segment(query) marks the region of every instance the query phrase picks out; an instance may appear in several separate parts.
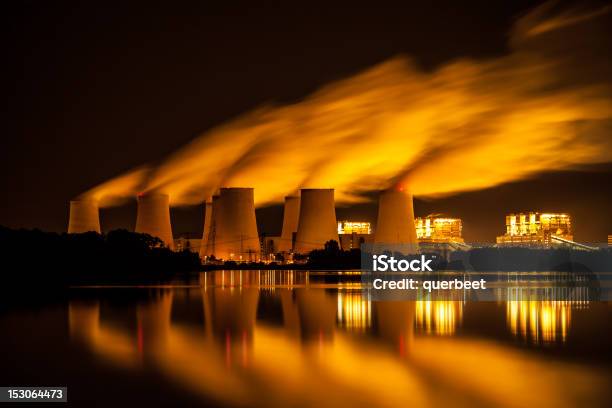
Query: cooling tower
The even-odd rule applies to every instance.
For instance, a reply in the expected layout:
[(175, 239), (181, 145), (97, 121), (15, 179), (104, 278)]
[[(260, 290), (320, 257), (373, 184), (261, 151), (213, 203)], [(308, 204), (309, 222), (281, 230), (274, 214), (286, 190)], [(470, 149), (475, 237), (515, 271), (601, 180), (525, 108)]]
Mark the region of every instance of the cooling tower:
[(214, 249), (213, 254), (217, 259), (253, 261), (259, 260), (260, 252), (260, 244), (256, 221), (254, 201), (254, 188), (221, 188), (220, 193), (218, 217), (214, 214), (215, 220)]
[(205, 202), (204, 205), (205, 212), (204, 213), (204, 222), (202, 238), (199, 253), (200, 257), (203, 258), (207, 255), (206, 249), (207, 249), (209, 234), (210, 234), (212, 215), (212, 202)]
[(314, 249), (321, 249), (327, 241), (334, 240), (338, 242), (337, 224), (334, 203), (334, 189), (302, 189), (301, 192), (299, 218), (294, 252), (303, 254), (309, 252)]
[(145, 233), (161, 239), (167, 247), (174, 248), (170, 217), (169, 202), (169, 197), (167, 194), (155, 193), (138, 194), (136, 229), (134, 230), (139, 233)]
[(99, 233), (101, 231), (100, 226), (98, 204), (96, 200), (91, 199), (89, 200), (78, 200), (70, 201), (70, 210), (68, 228), (68, 233), (80, 233), (92, 231)]
[(418, 247), (414, 217), (412, 198), (411, 194), (402, 191), (394, 190), (388, 190), (381, 193), (379, 199), (379, 203), (377, 224), (374, 241), (375, 244), (396, 244), (409, 245), (415, 252)]
[(291, 252), (293, 249), (294, 237), (297, 230), (299, 218), (300, 198), (296, 196), (287, 196), (285, 198), (281, 238), (278, 247), (278, 252)]
[[(210, 224), (207, 235), (206, 239), (206, 243), (204, 255), (207, 256), (213, 255), (215, 253), (216, 245), (216, 235), (220, 210), (220, 196), (215, 194), (212, 198)], [(207, 209), (208, 212), (208, 206)], [(202, 254), (199, 255), (202, 256)]]

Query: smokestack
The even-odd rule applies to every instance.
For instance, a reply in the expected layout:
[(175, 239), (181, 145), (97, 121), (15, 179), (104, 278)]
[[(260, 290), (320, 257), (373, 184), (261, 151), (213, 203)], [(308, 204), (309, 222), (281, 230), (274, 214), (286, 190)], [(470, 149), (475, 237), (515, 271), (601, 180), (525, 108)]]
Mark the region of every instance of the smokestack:
[(139, 233), (145, 233), (161, 239), (167, 247), (172, 249), (174, 246), (171, 226), (169, 204), (169, 197), (167, 194), (155, 193), (138, 194), (136, 229), (134, 230)]
[(297, 196), (287, 196), (285, 199), (283, 217), (283, 223), (280, 242), (278, 249), (279, 252), (290, 252), (293, 250), (294, 238), (298, 226), (300, 206), (300, 198)]
[(306, 253), (312, 250), (324, 248), (324, 244), (330, 240), (339, 241), (338, 237), (336, 216), (334, 202), (334, 189), (301, 189), (300, 205), (298, 226), (294, 251), (297, 253)]
[(228, 260), (248, 260), (252, 261), (259, 260), (260, 252), (260, 244), (256, 221), (254, 201), (254, 188), (220, 188), (220, 195), (219, 216), (213, 215), (216, 222), (214, 240), (215, 248), (213, 252), (216, 258)]
[(70, 201), (70, 210), (68, 228), (68, 233), (80, 233), (93, 231), (94, 232), (101, 233), (99, 217), (98, 201), (91, 199), (85, 199), (83, 200), (76, 200)]
[(415, 252), (418, 247), (414, 217), (412, 195), (406, 192), (393, 189), (381, 193), (379, 199), (378, 217), (374, 241), (375, 244), (408, 244), (411, 248), (410, 252)]
[(204, 213), (204, 223), (201, 244), (199, 252), (200, 258), (204, 258), (207, 254), (206, 249), (207, 251), (208, 240), (210, 232), (211, 227), (212, 213), (212, 206), (213, 206), (212, 202), (205, 202), (204, 205), (205, 212)]

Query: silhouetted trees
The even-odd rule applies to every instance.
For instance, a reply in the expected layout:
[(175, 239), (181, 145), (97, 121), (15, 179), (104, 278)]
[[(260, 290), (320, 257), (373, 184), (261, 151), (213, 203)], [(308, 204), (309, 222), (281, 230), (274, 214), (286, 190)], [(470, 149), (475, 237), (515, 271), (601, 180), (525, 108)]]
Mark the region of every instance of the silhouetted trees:
[(334, 240), (331, 240), (326, 242), (323, 250), (314, 250), (310, 252), (307, 264), (308, 267), (315, 269), (359, 269), (361, 265), (361, 253), (359, 249), (344, 250), (340, 249), (338, 242)]
[(61, 234), (32, 230), (16, 230), (0, 227), (0, 261), (2, 265), (2, 282), (7, 283), (13, 282), (28, 283), (39, 285), (61, 285), (107, 283), (168, 281), (178, 274), (199, 270), (201, 265), (198, 255), (188, 251), (174, 252), (164, 246), (161, 240), (146, 234), (133, 233), (125, 230), (116, 230), (103, 235), (93, 232), (78, 234)]

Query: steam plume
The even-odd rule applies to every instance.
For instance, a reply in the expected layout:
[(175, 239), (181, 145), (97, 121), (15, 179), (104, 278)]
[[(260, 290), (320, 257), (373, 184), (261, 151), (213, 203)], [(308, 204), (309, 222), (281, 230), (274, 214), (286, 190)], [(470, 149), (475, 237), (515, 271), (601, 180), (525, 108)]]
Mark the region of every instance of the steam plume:
[(612, 161), (612, 89), (609, 78), (611, 29), (609, 8), (590, 10), (559, 10), (551, 3), (542, 6), (517, 21), (511, 33), (507, 56), (482, 61), (458, 60), (430, 72), (421, 71), (408, 58), (398, 57), (345, 80), (330, 84), (297, 104), (261, 108), (206, 132), (178, 151), (140, 180), (142, 184), (130, 191), (123, 182), (121, 191), (97, 188), (94, 192), (115, 196), (134, 195), (138, 190), (169, 193), (173, 206), (200, 203), (223, 186), (254, 186), (256, 204), (278, 202), (300, 188), (335, 188), (337, 201), (352, 202), (362, 200), (362, 193), (407, 184), (415, 196), (436, 196), (483, 188), (528, 177), (542, 171), (573, 169), (584, 165)]

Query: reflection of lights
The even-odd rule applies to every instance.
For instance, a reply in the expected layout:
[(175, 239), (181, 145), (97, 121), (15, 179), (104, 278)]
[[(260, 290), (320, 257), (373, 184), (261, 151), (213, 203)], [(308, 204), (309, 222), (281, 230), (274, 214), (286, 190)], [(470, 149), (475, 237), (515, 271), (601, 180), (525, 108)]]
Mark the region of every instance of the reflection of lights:
[(462, 317), (462, 303), (457, 301), (416, 301), (416, 327), (424, 331), (428, 334), (445, 335), (452, 335), (455, 331), (457, 323), (461, 321)]
[[(376, 344), (338, 333), (333, 342), (325, 341), (325, 330), (317, 330), (319, 343), (303, 343), (300, 339), (283, 335), (282, 330), (265, 325), (255, 325), (252, 335), (241, 329), (228, 331), (214, 333), (170, 321), (169, 304), (140, 308), (146, 334), (151, 334), (146, 356), (147, 367), (155, 367), (165, 380), (203, 397), (204, 401), (216, 400), (222, 405), (248, 405), (256, 401), (265, 406), (295, 406), (299, 405), (336, 406), (339, 400), (348, 405), (393, 406), (431, 406), (431, 395), (427, 383), (436, 383), (436, 402), (441, 406), (456, 405), (573, 406), (580, 404), (588, 406), (605, 405), (608, 377), (605, 372), (580, 365), (570, 365), (490, 341), (456, 338), (451, 339), (422, 337), (414, 339), (410, 365), (382, 349)], [(71, 302), (69, 309), (70, 333), (86, 341), (91, 348), (115, 364), (124, 365), (130, 356), (108, 347), (125, 344), (132, 355), (133, 368), (137, 369), (141, 364), (133, 337), (123, 325), (115, 331), (105, 322), (100, 320), (99, 306)], [(463, 307), (461, 302), (419, 302), (416, 310), (429, 308), (431, 320), (447, 315), (453, 309), (457, 320)], [(221, 303), (223, 296), (209, 296), (202, 301), (207, 309), (228, 308)], [(224, 322), (234, 320), (228, 315), (218, 315), (208, 314), (211, 320), (222, 319), (211, 326), (225, 326)], [(407, 349), (409, 339), (402, 335), (397, 338), (401, 356)], [(358, 293), (342, 293), (343, 305), (349, 303), (348, 297), (364, 303)], [(517, 315), (522, 304), (529, 313), (529, 302), (515, 302)], [(364, 371), (377, 373), (366, 382), (362, 381)], [(305, 305), (313, 306), (322, 299), (313, 296)], [(242, 295), (231, 298), (238, 302), (245, 300)], [(478, 365), (473, 364), (475, 352), (479, 356)], [(167, 299), (157, 299), (152, 303), (167, 303)], [(157, 341), (160, 330), (164, 331), (161, 341)], [(391, 311), (397, 305), (391, 304), (387, 310)], [(392, 314), (395, 323), (399, 314)], [(156, 320), (165, 323), (151, 325)], [(219, 289), (218, 294), (228, 293)]]
[(529, 339), (534, 343), (551, 343), (559, 339), (565, 342), (571, 321), (571, 309), (572, 303), (565, 301), (507, 301), (507, 323), (512, 333), (516, 336), (525, 339)]
[(354, 292), (348, 291), (346, 292), (338, 292), (337, 303), (337, 315), (338, 325), (348, 329), (362, 331), (371, 326), (371, 302), (363, 298), (361, 291), (356, 291)]
[(259, 286), (272, 290), (279, 286), (285, 286), (292, 287), (295, 283), (295, 271), (286, 271), (268, 270), (266, 271), (260, 271), (260, 275)]
[(276, 287), (284, 286), (291, 287), (304, 284), (308, 282), (308, 273), (296, 273), (296, 271), (290, 270), (223, 270), (219, 271), (210, 271), (203, 273), (200, 279), (201, 284), (205, 287), (213, 286), (234, 288), (251, 287), (257, 287), (272, 290)]

